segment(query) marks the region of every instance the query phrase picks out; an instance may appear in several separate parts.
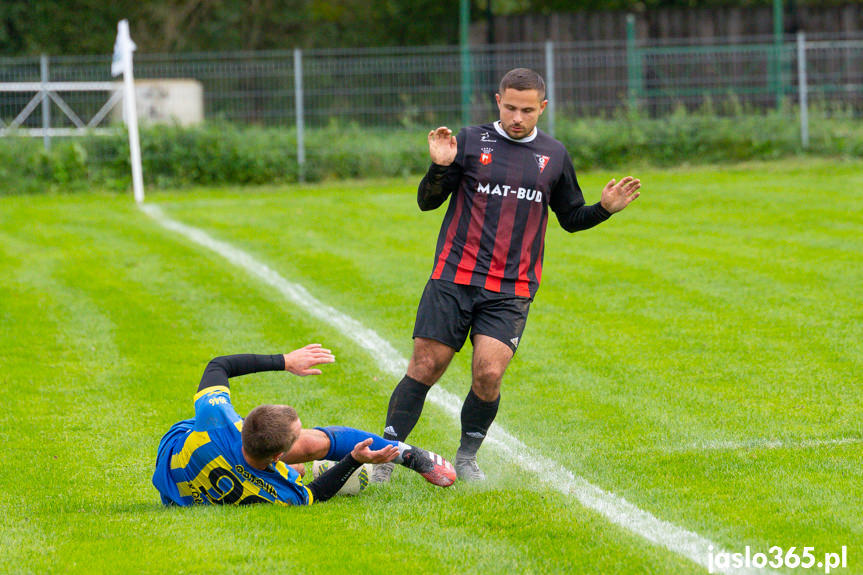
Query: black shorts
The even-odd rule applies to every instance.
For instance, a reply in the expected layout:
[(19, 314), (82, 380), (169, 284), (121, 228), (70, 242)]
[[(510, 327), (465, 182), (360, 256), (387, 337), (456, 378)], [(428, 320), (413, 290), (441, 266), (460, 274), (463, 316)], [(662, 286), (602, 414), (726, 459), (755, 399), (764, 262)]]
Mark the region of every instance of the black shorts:
[(426, 285), (418, 309), (413, 336), (430, 339), (443, 343), (459, 351), (469, 335), (480, 334), (494, 338), (506, 344), (515, 353), (526, 324), (531, 298), (494, 292), (475, 286), (456, 284), (448, 281), (430, 279)]

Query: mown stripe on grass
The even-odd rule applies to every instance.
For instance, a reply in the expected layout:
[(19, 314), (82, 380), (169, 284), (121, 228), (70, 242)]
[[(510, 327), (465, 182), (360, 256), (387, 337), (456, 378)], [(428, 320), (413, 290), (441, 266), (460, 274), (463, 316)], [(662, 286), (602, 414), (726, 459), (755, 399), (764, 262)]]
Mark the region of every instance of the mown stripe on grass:
[(742, 441), (704, 441), (669, 449), (675, 451), (748, 450), (807, 449), (827, 448), (855, 444), (863, 444), (863, 438), (857, 437), (844, 437), (829, 439), (809, 438), (787, 439), (757, 439)]
[[(8, 412), (0, 428), (4, 446), (4, 471), (0, 473), (2, 484), (20, 486), (0, 498), (12, 496), (4, 520), (4, 533), (0, 541), (9, 558), (0, 552), (0, 573), (36, 573), (50, 571), (57, 554), (73, 536), (76, 521), (95, 493), (104, 494), (101, 482), (109, 474), (126, 472), (126, 468), (110, 465), (95, 479), (79, 458), (110, 462), (116, 453), (105, 437), (118, 421), (132, 420), (122, 404), (112, 404), (108, 410), (101, 390), (110, 390), (122, 366), (116, 350), (115, 325), (85, 290), (80, 289), (69, 272), (84, 252), (67, 243), (63, 252), (44, 248), (69, 239), (54, 227), (30, 223), (30, 237), (24, 241), (11, 234), (0, 233), (0, 257), (3, 261), (4, 276), (0, 282), (0, 299), (15, 336), (7, 338), (12, 352), (4, 364), (0, 399)], [(39, 446), (36, 452), (26, 447), (23, 438), (32, 438)], [(55, 521), (46, 521), (44, 510), (52, 510)]]
[[(539, 479), (561, 493), (574, 496), (583, 505), (598, 512), (611, 522), (685, 557), (707, 569), (714, 567), (710, 559), (712, 554), (727, 553), (717, 544), (693, 532), (658, 518), (621, 497), (597, 487), (550, 458), (545, 457), (529, 447), (499, 426), (495, 426), (490, 433), (487, 442), (524, 470), (537, 474)], [(370, 353), (382, 370), (393, 376), (401, 376), (408, 363), (392, 346), (375, 332), (349, 316), (318, 300), (302, 286), (288, 281), (277, 272), (247, 253), (196, 228), (170, 219), (156, 205), (141, 205), (142, 211), (168, 230), (175, 232), (195, 243), (215, 252), (277, 290), (289, 300), (316, 318), (335, 328)], [(458, 421), (461, 408), (461, 399), (437, 385), (432, 390), (428, 398)], [(726, 568), (714, 570), (725, 573), (757, 573), (753, 570)]]

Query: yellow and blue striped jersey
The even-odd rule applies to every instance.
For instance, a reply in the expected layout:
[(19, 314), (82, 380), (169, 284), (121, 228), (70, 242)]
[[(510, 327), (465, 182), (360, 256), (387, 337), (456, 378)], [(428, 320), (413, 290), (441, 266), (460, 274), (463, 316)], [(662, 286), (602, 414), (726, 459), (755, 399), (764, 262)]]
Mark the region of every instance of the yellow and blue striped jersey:
[(153, 478), (153, 483), (160, 493), (164, 505), (225, 504), (240, 505), (265, 502), (286, 505), (307, 505), (312, 503), (312, 493), (302, 483), (298, 473), (280, 461), (261, 471), (247, 464), (242, 452), (241, 433), (243, 422), (231, 403), (229, 387), (215, 386), (200, 390), (194, 397), (195, 417), (175, 424), (162, 439), (158, 448), (156, 469)]

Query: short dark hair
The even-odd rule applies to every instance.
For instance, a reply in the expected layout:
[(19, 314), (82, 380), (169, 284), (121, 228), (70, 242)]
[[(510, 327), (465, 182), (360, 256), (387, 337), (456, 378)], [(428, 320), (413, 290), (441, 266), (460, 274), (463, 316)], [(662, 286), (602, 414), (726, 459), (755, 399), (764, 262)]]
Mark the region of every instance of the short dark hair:
[(296, 440), (298, 435), (294, 428), (294, 423), (298, 418), (297, 412), (293, 407), (286, 405), (260, 405), (252, 410), (245, 418), (241, 434), (243, 446), (247, 454), (255, 458), (262, 459), (270, 458), (279, 453), (288, 451)]
[(499, 94), (503, 95), (506, 89), (512, 88), (519, 91), (532, 90), (538, 90), (540, 102), (545, 99), (546, 86), (542, 77), (536, 72), (530, 69), (524, 68), (516, 68), (506, 73), (502, 79), (499, 86)]

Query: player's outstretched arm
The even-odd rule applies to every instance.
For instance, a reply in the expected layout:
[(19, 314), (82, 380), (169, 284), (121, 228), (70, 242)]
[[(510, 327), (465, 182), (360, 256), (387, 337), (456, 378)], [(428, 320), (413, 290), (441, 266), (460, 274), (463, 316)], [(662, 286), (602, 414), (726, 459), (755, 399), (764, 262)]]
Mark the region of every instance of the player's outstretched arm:
[(213, 358), (206, 367), (198, 388), (199, 392), (209, 387), (229, 387), (229, 379), (251, 373), (266, 371), (280, 371), (284, 369), (283, 354), (268, 355), (250, 354), (236, 354)]
[(456, 137), (452, 135), (452, 131), (448, 128), (443, 126), (431, 131), (428, 135), (429, 151), (432, 162), (441, 166), (448, 166), (453, 163), (457, 155), (458, 147)]
[(618, 182), (613, 178), (609, 181), (603, 189), (600, 202), (603, 208), (611, 214), (621, 211), (625, 208), (633, 201), (638, 198), (640, 194), (639, 190), (641, 186), (641, 181), (628, 175)]
[(323, 348), (321, 344), (310, 344), (284, 355), (285, 370), (299, 376), (318, 375), (323, 372), (319, 369), (312, 369), (314, 366), (329, 363), (334, 363), (335, 357), (329, 349)]
[(364, 463), (384, 463), (394, 460), (398, 454), (398, 448), (393, 445), (388, 445), (379, 450), (372, 451), (368, 448), (373, 442), (373, 438), (368, 438), (354, 445), (353, 450), (340, 461), (313, 481), (307, 486), (313, 495), (313, 501), (320, 502), (330, 500), (346, 482), (354, 471)]
[(333, 363), (335, 359), (331, 351), (323, 348), (320, 344), (311, 344), (287, 354), (264, 355), (254, 354), (240, 354), (216, 357), (209, 362), (205, 370), (197, 391), (212, 387), (229, 387), (229, 379), (251, 373), (267, 371), (280, 371), (285, 370), (300, 376), (318, 374), (323, 373), (318, 369), (311, 369), (316, 365), (327, 363)]

